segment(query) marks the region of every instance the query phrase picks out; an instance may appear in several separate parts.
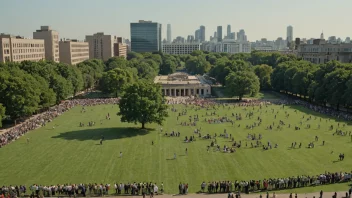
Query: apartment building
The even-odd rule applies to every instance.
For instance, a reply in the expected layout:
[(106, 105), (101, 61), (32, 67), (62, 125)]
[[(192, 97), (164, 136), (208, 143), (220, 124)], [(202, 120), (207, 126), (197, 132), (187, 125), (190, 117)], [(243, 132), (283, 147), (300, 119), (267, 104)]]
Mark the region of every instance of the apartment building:
[(114, 56), (125, 57), (126, 59), (127, 55), (128, 48), (127, 44), (120, 42), (116, 43), (114, 43)]
[(40, 30), (36, 30), (36, 32), (33, 32), (33, 38), (36, 39), (43, 39), (45, 43), (45, 59), (57, 62), (59, 62), (59, 33), (56, 31), (51, 29), (50, 26), (41, 26)]
[(104, 35), (104, 33), (103, 32), (99, 32), (97, 33), (92, 35), (88, 35), (86, 36), (86, 40), (89, 44), (89, 58), (92, 59), (101, 59), (105, 61), (112, 57), (114, 54), (114, 45), (117, 41), (117, 40), (116, 36), (108, 35)]
[(89, 59), (89, 46), (88, 42), (81, 42), (77, 40), (64, 40), (59, 42), (59, 48), (60, 62), (72, 65), (74, 65)]
[(22, 37), (2, 34), (0, 34), (0, 62), (21, 62), (26, 60), (31, 61), (37, 61), (45, 59), (45, 47), (44, 40), (36, 39), (26, 39)]
[(191, 54), (193, 51), (200, 50), (200, 48), (201, 44), (199, 43), (165, 43), (167, 44), (163, 44), (162, 49), (163, 47), (163, 53), (168, 54), (176, 55), (181, 54)]

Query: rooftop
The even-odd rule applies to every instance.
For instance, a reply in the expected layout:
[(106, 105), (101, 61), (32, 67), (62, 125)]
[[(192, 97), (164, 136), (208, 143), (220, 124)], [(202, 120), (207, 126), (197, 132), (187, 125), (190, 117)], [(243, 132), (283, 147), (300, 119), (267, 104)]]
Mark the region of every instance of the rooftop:
[(165, 84), (172, 84), (176, 85), (187, 84), (203, 84), (199, 79), (197, 76), (191, 76), (186, 73), (181, 72), (177, 72), (169, 75), (160, 76), (156, 76), (154, 80), (154, 83)]

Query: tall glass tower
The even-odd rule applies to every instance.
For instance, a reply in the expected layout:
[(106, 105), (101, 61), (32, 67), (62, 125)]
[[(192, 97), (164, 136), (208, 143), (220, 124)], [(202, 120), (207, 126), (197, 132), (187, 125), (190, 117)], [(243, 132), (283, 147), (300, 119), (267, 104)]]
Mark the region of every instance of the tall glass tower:
[(132, 23), (130, 24), (131, 36), (131, 51), (138, 52), (153, 52), (162, 51), (162, 25), (158, 23), (150, 21), (145, 21), (141, 20), (137, 23)]

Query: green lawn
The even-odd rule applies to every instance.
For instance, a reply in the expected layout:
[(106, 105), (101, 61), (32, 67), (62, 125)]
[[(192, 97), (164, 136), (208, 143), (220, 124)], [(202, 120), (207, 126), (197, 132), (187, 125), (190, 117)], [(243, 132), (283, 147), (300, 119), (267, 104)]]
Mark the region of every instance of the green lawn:
[[(321, 129), (316, 129), (321, 116), (297, 106), (286, 107), (283, 111), (280, 106), (263, 107), (260, 111), (258, 106), (254, 108), (254, 115), (252, 119), (244, 117), (252, 108), (245, 109), (241, 107), (231, 109), (220, 107), (217, 113), (221, 116), (231, 116), (231, 112), (243, 114), (243, 121), (236, 121), (233, 127), (231, 123), (211, 124), (204, 122), (206, 109), (196, 111), (189, 106), (187, 114), (176, 119), (179, 112), (186, 107), (177, 104), (178, 112), (169, 112), (169, 116), (163, 126), (164, 131), (177, 131), (181, 132), (181, 137), (164, 137), (159, 131), (159, 125), (147, 125), (151, 130), (140, 130), (138, 125), (122, 123), (116, 115), (119, 107), (110, 105), (88, 107), (86, 113), (80, 113), (81, 108), (77, 107), (66, 113), (44, 127), (29, 133), (15, 142), (0, 149), (0, 172), (1, 184), (24, 184), (29, 185), (34, 183), (46, 185), (62, 183), (83, 183), (94, 182), (101, 183), (153, 181), (159, 184), (163, 181), (166, 193), (176, 193), (178, 182), (190, 183), (190, 192), (198, 192), (201, 181), (226, 180), (245, 180), (295, 176), (305, 174), (313, 175), (329, 171), (351, 171), (352, 157), (352, 145), (350, 136), (333, 136), (329, 128), (330, 124), (337, 128), (337, 121), (333, 119), (329, 120), (322, 116)], [(235, 137), (236, 141), (242, 140), (242, 148), (238, 149), (236, 153), (207, 152), (206, 147), (211, 141), (198, 139), (194, 143), (182, 143), (185, 136), (193, 135), (194, 127), (178, 125), (182, 121), (187, 121), (189, 115), (199, 114), (200, 120), (197, 127), (201, 127), (202, 133), (219, 134), (226, 130)], [(269, 140), (273, 145), (277, 142), (280, 148), (264, 151), (260, 148), (250, 148), (250, 142), (245, 146), (247, 133), (262, 133), (264, 145)], [(330, 190), (347, 190), (348, 184), (340, 184), (321, 187), (298, 189), (297, 192), (308, 192), (323, 189)], [(276, 127), (280, 118), (286, 123), (282, 130), (275, 129), (271, 131), (266, 130), (267, 125), (274, 123)], [(256, 122), (259, 115), (263, 120), (262, 126), (247, 130), (245, 126)], [(309, 142), (313, 141), (316, 135), (320, 137), (314, 149), (305, 148)], [(217, 140), (221, 147), (232, 144), (228, 139), (218, 137)], [(303, 143), (302, 149), (293, 149), (289, 148), (294, 141)], [(295, 131), (293, 126), (298, 125), (305, 114), (301, 130)], [(340, 128), (344, 131), (352, 131), (352, 126), (343, 126), (341, 121)], [(337, 161), (339, 153), (345, 153), (346, 157), (344, 161)], [(103, 134), (105, 138), (103, 145), (99, 145), (99, 140)], [(95, 121), (96, 125), (92, 127), (86, 125), (90, 121)], [(279, 111), (276, 120), (271, 110)], [(110, 112), (111, 120), (106, 120), (105, 116)], [(313, 118), (310, 122), (306, 120), (310, 113)], [(304, 129), (307, 123), (311, 124), (311, 129)], [(84, 122), (86, 127), (79, 127), (79, 122)], [(289, 118), (284, 117), (286, 111), (290, 114)], [(325, 146), (321, 146), (322, 139), (326, 141)], [(26, 144), (26, 138), (30, 138), (30, 143)], [(178, 159), (172, 159), (175, 152)], [(188, 156), (184, 154), (188, 147)], [(123, 157), (118, 157), (121, 150)], [(206, 116), (210, 118), (219, 116)], [(314, 116), (319, 116), (315, 121)], [(290, 123), (292, 128), (287, 128)], [(153, 140), (155, 145), (150, 145)]]

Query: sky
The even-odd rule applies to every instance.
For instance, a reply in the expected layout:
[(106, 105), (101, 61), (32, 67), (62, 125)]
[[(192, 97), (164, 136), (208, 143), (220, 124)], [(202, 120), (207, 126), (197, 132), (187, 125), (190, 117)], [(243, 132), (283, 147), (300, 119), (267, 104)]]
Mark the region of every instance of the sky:
[(32, 37), (32, 33), (42, 25), (48, 25), (59, 32), (60, 38), (78, 39), (83, 40), (86, 35), (91, 35), (97, 32), (130, 38), (130, 23), (140, 20), (151, 20), (162, 24), (163, 33), (162, 37), (166, 39), (166, 27), (169, 22), (172, 27), (172, 37), (194, 35), (195, 30), (201, 25), (206, 26), (206, 39), (213, 35), (219, 25), (223, 26), (223, 34), (225, 34), (227, 25), (231, 24), (232, 32), (237, 32), (241, 29), (245, 30), (248, 40), (253, 41), (263, 38), (274, 40), (279, 37), (286, 38), (286, 29), (288, 25), (292, 25), (294, 38), (318, 38), (323, 30), (325, 38), (333, 35), (344, 39), (348, 36), (352, 37), (351, 12), (352, 0), (0, 0), (0, 32), (28, 37)]

